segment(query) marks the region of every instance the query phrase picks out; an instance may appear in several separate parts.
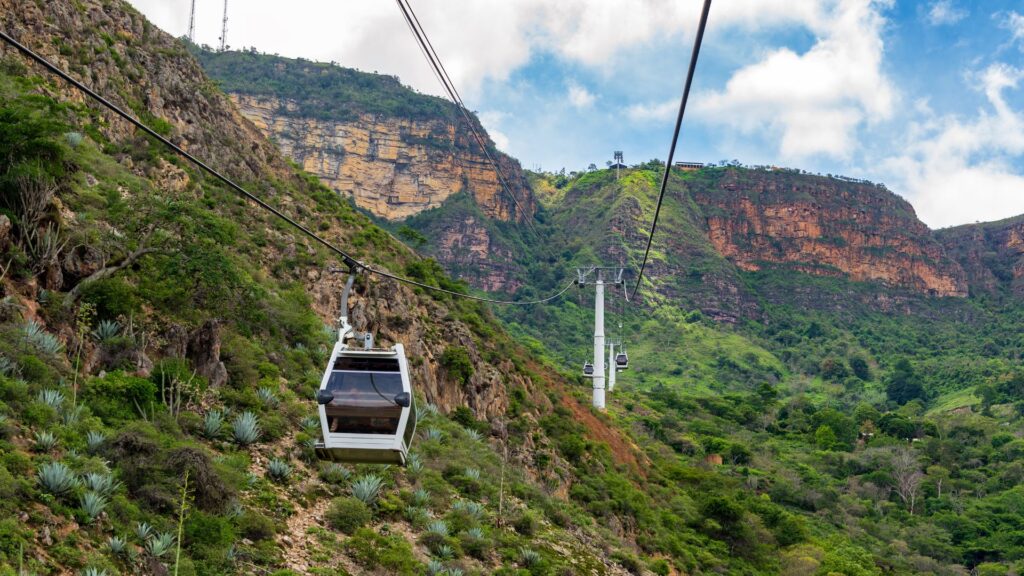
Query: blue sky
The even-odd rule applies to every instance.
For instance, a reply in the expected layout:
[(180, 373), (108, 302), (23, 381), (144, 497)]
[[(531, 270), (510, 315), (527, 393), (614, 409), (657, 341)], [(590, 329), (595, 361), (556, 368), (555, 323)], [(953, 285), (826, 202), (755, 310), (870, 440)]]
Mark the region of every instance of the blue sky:
[[(931, 0), (912, 2), (892, 0), (715, 0), (677, 159), (709, 162), (736, 158), (744, 163), (780, 165), (881, 181), (912, 202), (923, 220), (932, 228), (1024, 214), (1024, 4), (1019, 0)], [(665, 157), (701, 3), (697, 0), (412, 0), (414, 8), (469, 106), (477, 111), (499, 145), (529, 168), (578, 170), (610, 159), (613, 150), (624, 150), (627, 164)], [(228, 44), (291, 56), (302, 56), (395, 75), (421, 92), (441, 93), (392, 2), (293, 0), (285, 12), (271, 0), (249, 0), (231, 5)], [(175, 36), (185, 33), (189, 0), (130, 0), (148, 16)], [(221, 0), (197, 0), (197, 41), (217, 44), (222, 5)]]

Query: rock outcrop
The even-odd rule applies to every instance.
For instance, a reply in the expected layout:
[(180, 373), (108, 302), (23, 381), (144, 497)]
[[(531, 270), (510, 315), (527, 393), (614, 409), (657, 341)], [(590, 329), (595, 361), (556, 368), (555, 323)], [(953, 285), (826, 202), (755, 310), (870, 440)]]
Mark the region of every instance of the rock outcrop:
[(782, 267), (810, 274), (845, 277), (857, 281), (872, 281), (926, 295), (944, 297), (963, 297), (968, 295), (966, 276), (960, 265), (946, 256), (946, 249), (932, 238), (931, 231), (917, 219), (912, 207), (899, 197), (878, 186), (815, 176), (745, 170), (730, 170), (712, 187), (693, 187), (693, 197), (704, 213), (708, 237), (717, 250), (741, 269), (755, 271), (767, 267)]
[(500, 153), (495, 156), (514, 200), (505, 192), (497, 175), (464, 123), (441, 118), (421, 119), (390, 117), (378, 114), (360, 114), (348, 121), (326, 120), (302, 116), (296, 103), (271, 97), (235, 93), (231, 96), (243, 114), (279, 146), (282, 152), (320, 179), (326, 186), (353, 199), (358, 206), (381, 218), (399, 220), (439, 206), (451, 196), (463, 190), (470, 193), (486, 216), (497, 219), (523, 221), (532, 217), (537, 208), (518, 162)]
[(972, 295), (981, 294), (995, 294), (1004, 288), (1017, 297), (1024, 296), (1024, 216), (995, 222), (965, 225), (936, 231), (934, 236), (962, 266), (966, 273)]

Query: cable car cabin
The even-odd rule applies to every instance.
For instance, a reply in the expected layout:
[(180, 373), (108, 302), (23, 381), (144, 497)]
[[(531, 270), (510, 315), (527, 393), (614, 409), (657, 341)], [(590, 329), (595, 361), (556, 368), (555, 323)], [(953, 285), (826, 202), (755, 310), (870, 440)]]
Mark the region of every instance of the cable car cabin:
[(594, 368), (592, 363), (586, 362), (583, 367), (583, 373), (584, 377), (593, 377), (594, 373)]
[(615, 357), (615, 362), (617, 370), (626, 370), (628, 367), (628, 355), (624, 352), (619, 352)]
[(400, 343), (389, 349), (349, 349), (339, 341), (335, 347), (317, 395), (323, 439), (315, 448), (320, 459), (351, 463), (392, 464), (405, 465), (415, 431), (416, 415), (407, 362), (403, 347)]

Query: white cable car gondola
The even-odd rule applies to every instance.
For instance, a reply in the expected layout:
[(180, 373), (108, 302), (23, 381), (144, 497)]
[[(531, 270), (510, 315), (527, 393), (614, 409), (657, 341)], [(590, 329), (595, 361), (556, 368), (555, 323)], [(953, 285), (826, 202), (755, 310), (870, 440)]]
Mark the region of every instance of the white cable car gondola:
[(628, 357), (625, 351), (620, 351), (615, 357), (615, 364), (617, 369), (621, 371), (628, 369)]
[(592, 362), (585, 362), (583, 369), (583, 373), (584, 377), (593, 377), (594, 373), (594, 368)]
[[(319, 459), (350, 463), (393, 464), (405, 465), (415, 431), (416, 421), (415, 406), (407, 361), (402, 343), (387, 349), (374, 349), (372, 334), (356, 335), (348, 322), (347, 300), (356, 274), (354, 267), (343, 291), (341, 325), (338, 341), (335, 345), (317, 394), (323, 441), (316, 444), (316, 453)], [(364, 349), (349, 348), (349, 338), (360, 338), (364, 344)]]

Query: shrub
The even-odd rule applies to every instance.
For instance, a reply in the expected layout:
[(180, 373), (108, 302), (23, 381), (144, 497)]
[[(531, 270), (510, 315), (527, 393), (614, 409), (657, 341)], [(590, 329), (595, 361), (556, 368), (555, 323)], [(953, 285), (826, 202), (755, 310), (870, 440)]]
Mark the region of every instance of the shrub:
[(349, 534), (369, 523), (372, 517), (369, 507), (361, 500), (350, 497), (344, 497), (333, 499), (325, 515), (326, 520), (331, 527), (344, 533)]
[(415, 559), (410, 545), (405, 539), (399, 536), (382, 536), (367, 528), (359, 528), (345, 543), (345, 549), (355, 562), (368, 569), (380, 568), (384, 573), (402, 575), (402, 576), (418, 574), (421, 566)]
[(94, 304), (99, 318), (112, 319), (120, 316), (129, 317), (140, 310), (141, 304), (134, 288), (121, 278), (113, 278), (93, 282), (82, 290), (82, 301)]
[(525, 536), (532, 536), (535, 532), (537, 528), (537, 520), (533, 514), (529, 511), (525, 511), (514, 519), (512, 525), (516, 532)]
[(267, 468), (267, 474), (270, 478), (272, 480), (279, 483), (285, 482), (290, 476), (292, 472), (292, 466), (285, 461), (276, 458), (269, 461)]
[(481, 560), (486, 560), (490, 547), (490, 543), (486, 538), (482, 529), (478, 527), (474, 527), (469, 529), (460, 536), (460, 543), (463, 550), (468, 555)]
[(236, 442), (242, 446), (247, 446), (256, 442), (259, 438), (261, 434), (258, 417), (251, 412), (246, 411), (235, 418), (232, 425), (233, 435)]
[(59, 496), (69, 493), (78, 486), (77, 480), (73, 472), (64, 464), (60, 462), (53, 462), (42, 465), (37, 472), (37, 477), (40, 484), (45, 490), (54, 495)]
[(157, 391), (156, 385), (150, 380), (132, 376), (116, 370), (101, 378), (93, 378), (86, 383), (83, 394), (92, 412), (107, 422), (116, 422), (137, 419), (140, 410), (150, 411), (156, 399)]
[(539, 564), (542, 559), (539, 553), (531, 549), (522, 546), (519, 551), (519, 563), (525, 567), (531, 567)]
[(238, 518), (238, 532), (243, 537), (255, 541), (260, 541), (272, 538), (275, 534), (275, 523), (269, 518), (254, 511), (249, 511)]
[(353, 497), (357, 498), (363, 502), (368, 506), (372, 506), (376, 501), (383, 486), (384, 480), (379, 476), (371, 474), (362, 477), (353, 483), (351, 488)]
[(447, 348), (442, 354), (439, 360), (441, 365), (456, 382), (465, 385), (474, 373), (474, 368), (467, 349), (460, 346), (452, 346)]

